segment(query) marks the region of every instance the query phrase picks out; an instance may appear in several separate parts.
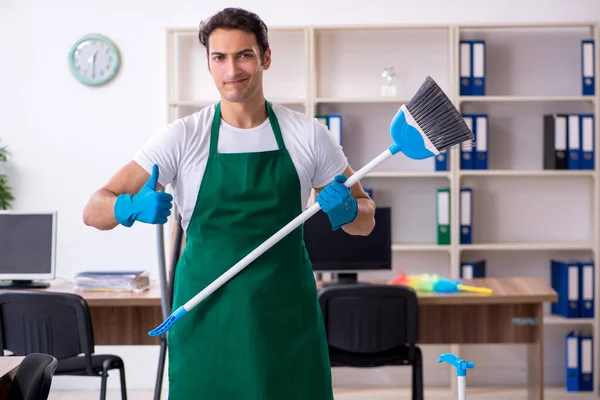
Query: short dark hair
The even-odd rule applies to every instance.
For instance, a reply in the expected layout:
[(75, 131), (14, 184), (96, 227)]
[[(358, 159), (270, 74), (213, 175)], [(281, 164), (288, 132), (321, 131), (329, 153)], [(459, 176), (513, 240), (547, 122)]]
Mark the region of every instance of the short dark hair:
[(264, 56), (266, 51), (269, 47), (268, 34), (268, 29), (266, 25), (259, 16), (251, 12), (241, 8), (225, 8), (208, 19), (200, 23), (199, 30), (199, 41), (206, 49), (208, 55), (208, 41), (211, 34), (214, 30), (219, 28), (228, 29), (239, 29), (254, 34), (257, 43), (259, 47), (261, 60), (264, 62)]

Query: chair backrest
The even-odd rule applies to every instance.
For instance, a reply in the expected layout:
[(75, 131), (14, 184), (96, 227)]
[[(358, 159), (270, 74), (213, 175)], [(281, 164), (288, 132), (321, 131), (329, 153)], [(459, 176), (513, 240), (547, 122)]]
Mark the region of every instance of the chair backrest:
[(32, 291), (25, 290), (0, 292), (0, 356), (6, 349), (16, 355), (25, 356), (31, 353), (42, 353), (52, 355), (59, 360), (76, 356), (83, 353), (89, 357), (94, 353), (94, 344), (92, 324), (88, 306), (84, 299), (77, 294), (42, 291)]
[(8, 400), (45, 400), (48, 398), (54, 373), (58, 364), (57, 359), (47, 354), (33, 353), (26, 356), (19, 366), (16, 374), (11, 384)]
[(357, 353), (376, 353), (389, 350), (402, 345), (407, 345), (412, 349), (418, 341), (418, 302), (416, 293), (412, 288), (398, 285), (372, 284), (355, 283), (357, 284), (335, 284), (326, 286), (319, 291), (319, 302), (323, 316), (329, 346), (340, 350)]

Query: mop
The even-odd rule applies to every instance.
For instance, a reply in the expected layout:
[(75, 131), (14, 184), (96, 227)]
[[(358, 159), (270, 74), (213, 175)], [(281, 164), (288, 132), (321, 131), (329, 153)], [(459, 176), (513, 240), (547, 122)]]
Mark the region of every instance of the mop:
[[(347, 179), (344, 183), (345, 187), (350, 187), (361, 179), (374, 168), (386, 160), (399, 152), (412, 159), (420, 160), (437, 156), (440, 152), (465, 141), (474, 139), (474, 135), (468, 127), (459, 112), (434, 80), (429, 75), (410, 101), (400, 107), (390, 124), (390, 133), (393, 143), (379, 155)], [(149, 336), (157, 336), (166, 333), (174, 323), (183, 317), (203, 300), (233, 277), (266, 251), (320, 210), (320, 204), (316, 202), (242, 259), (187, 302), (174, 311), (161, 325), (149, 332)]]
[(445, 353), (440, 355), (437, 362), (446, 362), (455, 367), (458, 383), (458, 400), (466, 400), (466, 370), (474, 368), (474, 363), (469, 361), (464, 360), (451, 353)]

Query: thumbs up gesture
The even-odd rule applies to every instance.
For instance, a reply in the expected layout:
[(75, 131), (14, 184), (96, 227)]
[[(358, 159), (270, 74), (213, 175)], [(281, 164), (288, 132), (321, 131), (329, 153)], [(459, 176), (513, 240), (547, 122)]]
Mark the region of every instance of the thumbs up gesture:
[(153, 167), (151, 176), (138, 193), (134, 195), (124, 194), (118, 196), (114, 207), (115, 217), (118, 222), (123, 225), (129, 227), (136, 221), (152, 224), (164, 224), (171, 213), (172, 203), (172, 197), (170, 194), (156, 190), (158, 182), (159, 170), (156, 164)]

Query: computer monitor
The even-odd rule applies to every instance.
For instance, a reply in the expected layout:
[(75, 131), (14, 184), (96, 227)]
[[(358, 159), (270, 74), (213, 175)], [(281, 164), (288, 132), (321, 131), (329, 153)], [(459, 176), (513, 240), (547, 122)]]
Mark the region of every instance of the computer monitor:
[(377, 207), (375, 213), (375, 227), (369, 236), (350, 235), (342, 229), (332, 230), (331, 224), (326, 213), (320, 211), (304, 222), (304, 239), (309, 256), (315, 271), (323, 271), (336, 272), (338, 276), (338, 282), (343, 283), (349, 282), (353, 283), (358, 282), (357, 271), (372, 270), (392, 270), (391, 233), (391, 209), (387, 207)]
[(55, 278), (57, 217), (57, 213), (52, 211), (48, 212), (32, 212), (0, 211), (0, 288), (42, 288), (49, 287), (49, 281)]

